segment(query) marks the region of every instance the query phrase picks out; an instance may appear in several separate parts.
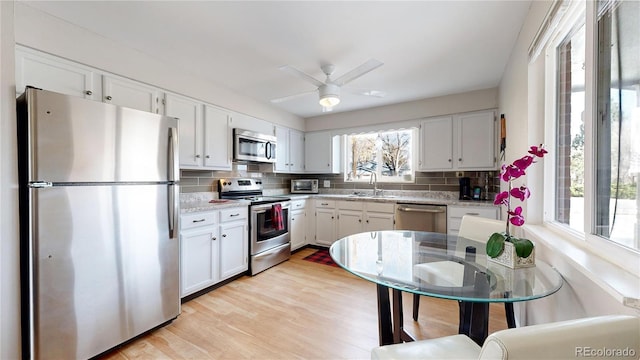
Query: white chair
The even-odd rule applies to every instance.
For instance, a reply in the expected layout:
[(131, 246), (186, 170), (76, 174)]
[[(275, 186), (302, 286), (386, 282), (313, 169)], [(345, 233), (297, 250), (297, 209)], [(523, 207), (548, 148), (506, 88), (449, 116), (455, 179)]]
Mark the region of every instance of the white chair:
[[(477, 216), (464, 215), (461, 222), (458, 236), (468, 239), (486, 243), (489, 237), (496, 232), (502, 232), (506, 230), (506, 223), (500, 220), (490, 219)], [(419, 278), (428, 279), (430, 273), (437, 272), (442, 279), (442, 274), (448, 274), (448, 278), (450, 278), (451, 286), (462, 286), (463, 266), (459, 264), (451, 262), (444, 261), (439, 262), (420, 264), (414, 266), (415, 273)], [(414, 321), (418, 321), (420, 295), (414, 294), (413, 299), (413, 317)], [(458, 241), (457, 250), (463, 254), (466, 246), (465, 241)], [(485, 249), (477, 249), (477, 251), (485, 251)], [(508, 312), (511, 305), (510, 303), (507, 308)], [(447, 285), (443, 284), (436, 284), (439, 285)]]
[(604, 316), (570, 320), (503, 330), (494, 333), (488, 336), (482, 347), (464, 335), (456, 335), (433, 339), (378, 347), (371, 351), (371, 360), (403, 359), (500, 359), (504, 360), (573, 359), (581, 358), (600, 359), (637, 359), (640, 354), (640, 317), (621, 315)]

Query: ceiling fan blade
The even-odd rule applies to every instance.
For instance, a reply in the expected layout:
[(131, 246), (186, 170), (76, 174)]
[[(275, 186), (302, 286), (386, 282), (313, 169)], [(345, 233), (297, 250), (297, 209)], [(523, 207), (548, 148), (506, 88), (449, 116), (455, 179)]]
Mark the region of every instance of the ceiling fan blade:
[(333, 83), (339, 86), (345, 85), (346, 84), (377, 68), (384, 64), (378, 60), (374, 59), (370, 59), (359, 66), (336, 79)]
[(300, 97), (308, 95), (316, 92), (318, 90), (311, 90), (313, 91), (309, 91), (288, 96), (274, 99), (270, 100), (273, 103), (279, 103), (294, 99)]
[(313, 84), (317, 87), (319, 87), (325, 85), (325, 83), (316, 79), (313, 77), (295, 68), (288, 65), (284, 65), (279, 68), (281, 70), (303, 79)]
[(346, 86), (343, 90), (353, 94), (367, 96), (379, 98), (384, 98), (387, 94), (387, 93), (383, 91), (367, 89), (350, 89)]

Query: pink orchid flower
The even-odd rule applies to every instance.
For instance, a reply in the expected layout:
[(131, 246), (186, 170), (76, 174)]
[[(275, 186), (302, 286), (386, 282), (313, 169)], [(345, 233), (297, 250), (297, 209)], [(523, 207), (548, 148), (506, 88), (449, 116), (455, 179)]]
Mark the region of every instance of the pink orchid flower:
[(494, 205), (508, 205), (508, 199), (509, 195), (507, 191), (504, 191), (496, 195), (494, 202)]
[(546, 149), (544, 149), (542, 144), (539, 146), (531, 146), (530, 150), (528, 151), (529, 153), (538, 157), (542, 157), (546, 154), (548, 153)]
[(533, 162), (534, 158), (531, 156), (527, 155), (519, 159), (514, 161), (513, 165), (523, 171), (529, 167)]
[(509, 211), (508, 213), (510, 216), (509, 220), (513, 225), (518, 226), (522, 226), (525, 222), (525, 218), (521, 215), (522, 211), (522, 207), (519, 206), (514, 209), (514, 211)]
[(528, 198), (530, 197), (530, 193), (529, 189), (525, 186), (520, 186), (519, 188), (515, 188), (511, 189), (510, 193), (513, 197), (517, 198), (521, 201), (523, 201)]
[(516, 179), (525, 174), (524, 170), (512, 164), (507, 166), (506, 166), (502, 175), (502, 180), (506, 182), (508, 182), (511, 180)]

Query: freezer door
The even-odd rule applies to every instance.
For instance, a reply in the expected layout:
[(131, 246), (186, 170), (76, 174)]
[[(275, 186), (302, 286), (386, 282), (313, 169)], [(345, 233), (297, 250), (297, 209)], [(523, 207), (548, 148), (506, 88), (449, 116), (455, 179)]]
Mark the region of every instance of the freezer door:
[(168, 195), (172, 186), (160, 185), (121, 185), (117, 186), (78, 186), (31, 189), (32, 227), (29, 256), (32, 286), (30, 296), (31, 308), (30, 315), (33, 358), (62, 359), (89, 358), (113, 347), (141, 333), (176, 317), (180, 311), (179, 276), (179, 239), (169, 237)]
[(22, 141), (28, 141), (28, 181), (69, 182), (134, 182), (141, 181), (150, 182), (174, 180), (176, 168), (172, 159), (178, 159), (177, 153), (177, 119), (146, 112), (31, 88), (26, 92), (27, 119), (19, 119), (28, 122), (25, 134), (21, 134)]

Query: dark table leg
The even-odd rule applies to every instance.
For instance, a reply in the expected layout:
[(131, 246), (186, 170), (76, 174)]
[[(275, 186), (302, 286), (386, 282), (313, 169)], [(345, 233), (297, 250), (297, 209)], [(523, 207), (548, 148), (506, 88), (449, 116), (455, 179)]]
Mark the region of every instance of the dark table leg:
[(391, 315), (391, 307), (388, 287), (378, 284), (377, 285), (378, 315), (379, 335), (379, 342), (380, 346), (392, 344), (394, 343), (393, 329)]
[[(473, 302), (471, 305), (471, 312), (469, 328), (469, 337), (479, 345), (482, 346), (488, 334), (489, 303)], [(484, 292), (488, 296), (490, 289), (488, 278), (485, 272), (476, 272), (475, 277), (475, 290), (478, 292)]]
[(415, 341), (413, 337), (404, 330), (403, 320), (402, 297), (402, 293), (400, 290), (392, 289), (392, 303), (390, 300), (389, 293), (389, 289), (385, 286), (377, 284), (378, 314), (379, 336), (379, 344), (382, 346), (397, 343)]
[[(505, 311), (508, 328), (515, 328), (516, 326), (514, 312), (514, 307), (512, 302), (505, 302)], [(509, 292), (506, 292), (504, 298), (510, 297), (510, 296)]]
[(402, 292), (396, 289), (392, 289), (393, 303), (393, 333), (394, 343), (410, 342), (416, 340), (410, 334), (405, 331), (404, 326), (403, 317), (403, 313)]

